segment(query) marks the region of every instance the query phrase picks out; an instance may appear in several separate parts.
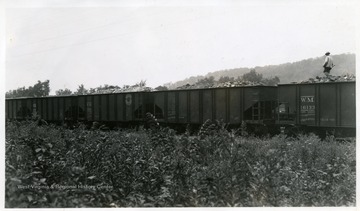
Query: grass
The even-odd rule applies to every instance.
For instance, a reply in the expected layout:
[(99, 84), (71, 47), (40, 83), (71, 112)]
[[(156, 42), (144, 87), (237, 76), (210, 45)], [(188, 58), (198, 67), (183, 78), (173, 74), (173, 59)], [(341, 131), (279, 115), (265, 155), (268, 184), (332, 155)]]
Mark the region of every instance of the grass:
[(7, 208), (14, 207), (172, 207), (225, 206), (255, 207), (260, 206), (355, 206), (356, 161), (355, 154), (355, 142), (338, 143), (331, 136), (323, 141), (313, 134), (301, 134), (295, 138), (282, 135), (259, 138), (247, 135), (244, 131), (240, 133), (230, 132), (221, 127), (202, 128), (199, 135), (177, 134), (171, 129), (157, 127), (153, 129), (135, 131), (130, 129), (114, 131), (86, 130), (81, 126), (73, 130), (50, 125), (39, 126), (34, 122), (6, 122), (6, 185), (5, 204)]

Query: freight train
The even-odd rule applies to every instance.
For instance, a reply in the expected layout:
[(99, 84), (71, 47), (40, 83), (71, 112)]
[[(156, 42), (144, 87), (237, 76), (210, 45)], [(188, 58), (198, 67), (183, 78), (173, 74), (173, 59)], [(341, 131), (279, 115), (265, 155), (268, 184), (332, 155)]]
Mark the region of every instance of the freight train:
[(338, 133), (345, 136), (355, 136), (356, 120), (356, 106), (355, 81), (347, 82), (310, 83), (306, 84), (281, 84), (277, 86), (254, 86), (219, 88), (176, 90), (145, 92), (132, 92), (67, 96), (53, 96), (33, 98), (26, 98), (6, 99), (6, 118), (10, 120), (24, 120), (36, 115), (48, 122), (100, 122), (105, 124), (128, 125), (141, 124), (148, 112), (154, 115), (160, 124), (175, 125), (200, 125), (207, 120), (220, 120), (229, 125), (238, 126), (244, 122), (250, 125), (275, 130), (285, 129), (291, 131), (301, 130), (318, 131), (329, 133)]

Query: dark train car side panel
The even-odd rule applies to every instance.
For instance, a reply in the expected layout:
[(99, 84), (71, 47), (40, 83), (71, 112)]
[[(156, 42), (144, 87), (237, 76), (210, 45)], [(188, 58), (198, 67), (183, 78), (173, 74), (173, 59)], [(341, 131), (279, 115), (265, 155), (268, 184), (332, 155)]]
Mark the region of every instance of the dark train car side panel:
[(243, 120), (251, 121), (253, 123), (258, 121), (259, 119), (257, 105), (259, 101), (259, 88), (255, 87), (246, 87), (242, 89), (244, 93), (243, 98), (244, 103)]
[(319, 122), (320, 126), (336, 126), (336, 116), (337, 112), (336, 111), (337, 101), (336, 88), (337, 88), (335, 84), (323, 84), (319, 86), (319, 96), (318, 98), (320, 102), (319, 103), (319, 110), (318, 108), (319, 116)]
[(338, 127), (345, 127), (356, 128), (356, 119), (355, 115), (356, 111), (355, 88), (355, 82), (334, 82), (332, 83), (297, 84), (280, 85), (278, 88), (278, 105), (277, 112), (278, 116), (277, 123), (284, 124), (297, 124), (306, 126), (331, 128)]
[(125, 119), (125, 104), (124, 100), (125, 98), (124, 94), (116, 94), (116, 102), (117, 118), (116, 116), (118, 122), (119, 121), (124, 121)]
[(15, 119), (20, 120), (22, 119), (21, 106), (22, 99), (21, 101), (21, 99), (17, 99), (13, 102), (15, 102), (15, 110), (14, 108), (15, 112)]
[(42, 103), (42, 116), (44, 120), (49, 120), (48, 117), (48, 108), (47, 104), (48, 106), (47, 100), (48, 102), (48, 98), (43, 98), (41, 99)]
[(53, 110), (53, 104), (54, 98), (48, 98), (47, 100), (48, 114), (48, 118), (51, 122), (52, 121), (54, 120), (53, 113), (54, 113)]
[(63, 97), (59, 98), (58, 98), (59, 114), (59, 120), (62, 121), (65, 119), (65, 115), (64, 111), (65, 107), (65, 98)]
[(108, 103), (107, 101), (108, 95), (100, 95), (100, 120), (103, 121), (108, 121)]
[(74, 120), (70, 117), (72, 117), (72, 112), (71, 105), (72, 107), (71, 98), (69, 97), (64, 97), (64, 114), (65, 120)]
[(36, 116), (40, 116), (41, 118), (41, 109), (42, 111), (41, 100), (39, 98), (35, 98), (34, 100), (33, 98), (33, 103), (35, 107), (35, 109), (33, 109), (37, 112), (35, 112)]
[(230, 89), (229, 92), (229, 120), (230, 124), (237, 124), (241, 123), (242, 119), (242, 115), (243, 111), (242, 104), (241, 95), (242, 97), (241, 90), (242, 89), (237, 88), (235, 89)]
[(43, 118), (42, 115), (42, 108), (41, 99), (37, 98), (36, 100), (35, 98), (36, 104), (36, 114), (40, 116), (42, 118)]
[(14, 116), (15, 111), (14, 113), (15, 107), (15, 105), (14, 100), (10, 100), (9, 105), (9, 114), (11, 119), (15, 119), (15, 114)]
[[(260, 99), (259, 98), (260, 102), (261, 112), (262, 112), (261, 117), (263, 120), (267, 121), (267, 124), (273, 124), (275, 123), (276, 115), (275, 116), (276, 111), (278, 96), (277, 88), (275, 87), (261, 87), (260, 90), (261, 90)], [(269, 121), (270, 119), (270, 123)]]
[(277, 122), (280, 124), (293, 124), (298, 123), (297, 113), (298, 111), (297, 100), (298, 96), (297, 95), (297, 87), (294, 85), (290, 85), (288, 86), (279, 86), (278, 89), (278, 106), (276, 110), (277, 116)]
[(355, 83), (345, 83), (341, 84), (339, 89), (340, 91), (340, 98), (339, 96), (340, 102), (340, 110), (339, 108), (340, 116), (340, 120), (339, 122), (340, 126), (348, 127), (352, 127), (355, 128), (356, 126), (356, 95), (355, 91), (356, 87), (355, 88)]
[(116, 121), (116, 109), (115, 111), (116, 105), (116, 96), (115, 94), (111, 94), (110, 96), (109, 94), (109, 120), (112, 121)]
[(188, 112), (188, 92), (184, 91), (180, 91), (179, 94), (179, 100), (178, 104), (179, 106), (178, 115), (178, 119), (179, 123), (187, 123), (189, 119)]
[(59, 98), (54, 98), (53, 101), (53, 106), (54, 110), (53, 114), (54, 118), (55, 121), (59, 121), (60, 120), (59, 115)]
[(15, 116), (16, 114), (16, 119), (21, 120), (22, 118), (21, 111), (20, 113), (21, 109), (21, 104), (22, 100), (20, 99), (18, 99), (14, 102), (16, 102), (16, 112)]
[(133, 94), (134, 100), (133, 98), (134, 104), (134, 116), (135, 120), (142, 121), (144, 117), (144, 110), (145, 108), (144, 101), (146, 97), (144, 93), (135, 93)]
[(27, 101), (24, 103), (26, 103), (25, 107), (26, 105), (26, 109), (28, 113), (28, 117), (31, 118), (32, 116), (32, 108), (31, 99), (29, 98), (25, 100)]
[(94, 116), (93, 109), (93, 100), (94, 96), (89, 95), (91, 96), (86, 96), (86, 117), (87, 121), (93, 121), (93, 114)]
[[(259, 101), (259, 92), (257, 88), (248, 87), (244, 87), (246, 88), (243, 88), (244, 92), (243, 98), (244, 104), (244, 112), (251, 114), (251, 110), (250, 110), (254, 104), (255, 103)], [(245, 116), (245, 119), (251, 119), (251, 115), (247, 115), (249, 116)]]
[(93, 106), (93, 114), (94, 112), (93, 116), (94, 114), (93, 119), (95, 121), (100, 121), (100, 96), (98, 95), (94, 95), (96, 96), (92, 96), (94, 97)]
[(29, 105), (29, 99), (21, 99), (20, 104), (19, 106), (18, 104), (18, 113), (19, 119), (27, 119), (31, 117), (31, 107)]
[(125, 120), (128, 121), (132, 121), (133, 119), (133, 94), (129, 93), (125, 95)]
[(202, 123), (203, 123), (207, 120), (213, 120), (213, 91), (211, 90), (203, 90), (202, 93)]
[(9, 111), (8, 115), (10, 119), (13, 119), (14, 118), (13, 111), (13, 100), (9, 100), (8, 103), (9, 108), (8, 109), (8, 113)]
[(175, 115), (179, 112), (176, 112), (176, 101), (177, 103), (176, 97), (177, 93), (175, 92), (168, 92), (167, 95), (167, 121), (171, 123), (177, 122), (177, 115)]
[(12, 110), (13, 110), (12, 105), (12, 101), (14, 100), (8, 100), (8, 117), (9, 119), (13, 119), (13, 115)]
[(27, 119), (31, 118), (31, 106), (30, 99), (24, 99), (23, 103), (22, 104), (23, 108), (24, 118)]
[(6, 109), (7, 113), (7, 117), (8, 119), (12, 119), (12, 115), (11, 111), (12, 113), (12, 108), (11, 107), (12, 101), (10, 100), (6, 100), (6, 104), (7, 108)]
[(36, 98), (37, 108), (37, 115), (39, 115), (41, 119), (42, 117), (43, 119), (43, 110), (42, 99), (38, 98), (37, 100)]
[(13, 113), (14, 119), (18, 119), (17, 111), (18, 101), (16, 98), (13, 102)]
[(33, 109), (32, 108), (33, 111), (33, 115), (39, 115), (39, 99), (35, 98), (33, 98), (32, 100), (31, 98)]
[(86, 114), (85, 116), (86, 106), (86, 96), (78, 96), (78, 115), (77, 119), (81, 121), (86, 120)]
[(19, 99), (21, 100), (17, 99), (19, 100), (16, 100), (16, 119), (20, 119), (19, 120), (23, 119), (22, 112), (21, 114), (22, 101), (24, 100)]
[(19, 119), (18, 111), (19, 107), (20, 105), (21, 107), (20, 103), (20, 99), (19, 101), (18, 99), (14, 101), (14, 115), (15, 119)]
[(9, 116), (9, 109), (8, 111), (9, 107), (9, 101), (7, 100), (5, 100), (5, 117), (6, 119), (10, 119)]
[(199, 113), (200, 115), (199, 108), (200, 108), (199, 101), (199, 97), (200, 91), (190, 91), (190, 122), (193, 123), (197, 124), (200, 123), (200, 118)]
[(299, 86), (299, 95), (298, 99), (299, 103), (300, 124), (304, 125), (315, 126), (318, 118), (317, 117), (318, 108), (317, 107), (318, 103), (318, 99), (315, 92), (315, 85), (306, 85), (302, 86)]
[(164, 122), (165, 120), (165, 113), (164, 113), (166, 108), (165, 101), (165, 92), (155, 92), (157, 93), (153, 93), (154, 106), (151, 113), (154, 114), (155, 118), (160, 122)]
[(46, 99), (42, 98), (39, 98), (37, 102), (38, 102), (39, 107), (38, 114), (39, 115), (41, 119), (47, 120), (47, 106)]
[(17, 111), (16, 106), (16, 100), (13, 100), (12, 103), (12, 111), (13, 119), (16, 119), (17, 118), (16, 113), (16, 109)]
[(215, 90), (215, 119), (225, 121), (223, 122), (227, 122), (227, 100), (226, 89), (219, 89)]

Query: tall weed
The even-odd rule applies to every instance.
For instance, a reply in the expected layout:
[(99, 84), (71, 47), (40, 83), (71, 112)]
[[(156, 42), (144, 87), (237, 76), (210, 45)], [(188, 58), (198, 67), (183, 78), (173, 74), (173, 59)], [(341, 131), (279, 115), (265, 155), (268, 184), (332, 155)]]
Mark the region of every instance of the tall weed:
[(331, 136), (324, 142), (313, 134), (301, 135), (295, 138), (282, 135), (260, 138), (234, 132), (228, 132), (225, 125), (220, 122), (205, 124), (197, 136), (192, 136), (188, 133), (177, 135), (172, 129), (160, 127), (143, 128), (138, 131), (130, 130), (107, 131), (95, 130), (86, 130), (83, 125), (72, 130), (50, 125), (39, 126), (32, 122), (6, 122), (6, 186), (5, 203), (6, 207), (170, 207), (183, 206), (187, 207), (210, 206), (355, 206), (356, 159), (354, 142), (338, 143)]

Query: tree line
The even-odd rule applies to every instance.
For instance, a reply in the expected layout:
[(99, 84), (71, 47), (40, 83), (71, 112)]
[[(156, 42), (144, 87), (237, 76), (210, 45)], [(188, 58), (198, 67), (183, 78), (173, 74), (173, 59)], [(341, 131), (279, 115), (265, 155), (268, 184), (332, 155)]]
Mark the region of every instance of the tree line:
[[(242, 76), (235, 77), (223, 76), (217, 80), (212, 76), (199, 79), (194, 83), (197, 84), (213, 85), (219, 83), (233, 82), (238, 81), (243, 81), (260, 82), (266, 85), (277, 85), (280, 81), (277, 76), (273, 77), (265, 78), (261, 73), (257, 73), (255, 69), (251, 69), (248, 73), (246, 73)], [(17, 89), (6, 92), (6, 98), (32, 97), (42, 97), (49, 96), (50, 90), (50, 80), (43, 81), (39, 81), (33, 86), (25, 87), (21, 87)], [(90, 88), (88, 89), (82, 84), (78, 86), (76, 91), (74, 92), (67, 88), (55, 91), (56, 96), (81, 95), (92, 94), (97, 93), (101, 93), (101, 91), (116, 89), (126, 89), (132, 86), (124, 85), (122, 88), (116, 85), (110, 85), (106, 84), (95, 88)], [(170, 88), (164, 85), (156, 87), (155, 90), (162, 91), (167, 90)], [(141, 81), (133, 86), (146, 87), (146, 81)]]
[[(29, 97), (44, 97), (49, 96), (50, 92), (49, 80), (47, 80), (43, 82), (39, 81), (33, 86), (29, 86), (28, 88), (24, 87), (21, 87), (17, 89), (6, 92), (6, 98), (10, 98)], [(55, 95), (57, 96), (78, 95), (83, 95), (95, 93), (98, 90), (105, 90), (114, 88), (118, 88), (118, 86), (112, 86), (105, 84), (104, 86), (100, 86), (96, 88), (94, 88), (86, 89), (84, 85), (82, 83), (81, 86), (80, 84), (75, 92), (74, 92), (67, 88), (55, 91)]]
[[(10, 98), (31, 97), (44, 97), (49, 96), (50, 92), (50, 81), (48, 80), (43, 81), (45, 82), (39, 81), (33, 86), (25, 87), (21, 87), (14, 90), (10, 90), (6, 92), (6, 98)], [(79, 85), (76, 91), (74, 92), (68, 88), (56, 90), (54, 95), (58, 96), (81, 95), (93, 94), (98, 93), (102, 93), (102, 91), (118, 89), (127, 89), (133, 87), (146, 87), (146, 81), (142, 80), (141, 81), (132, 86), (128, 85), (124, 85), (122, 88), (116, 85), (112, 85), (104, 84), (106, 85), (101, 85), (95, 88), (91, 88), (87, 89), (83, 84)], [(159, 90), (167, 90), (167, 87), (159, 86), (154, 89)]]
[(25, 86), (17, 89), (6, 92), (6, 98), (10, 98), (27, 97), (39, 97), (48, 96), (50, 92), (50, 84), (49, 86), (50, 81), (48, 80), (47, 80), (43, 82), (39, 81), (33, 86), (29, 86), (27, 89)]

